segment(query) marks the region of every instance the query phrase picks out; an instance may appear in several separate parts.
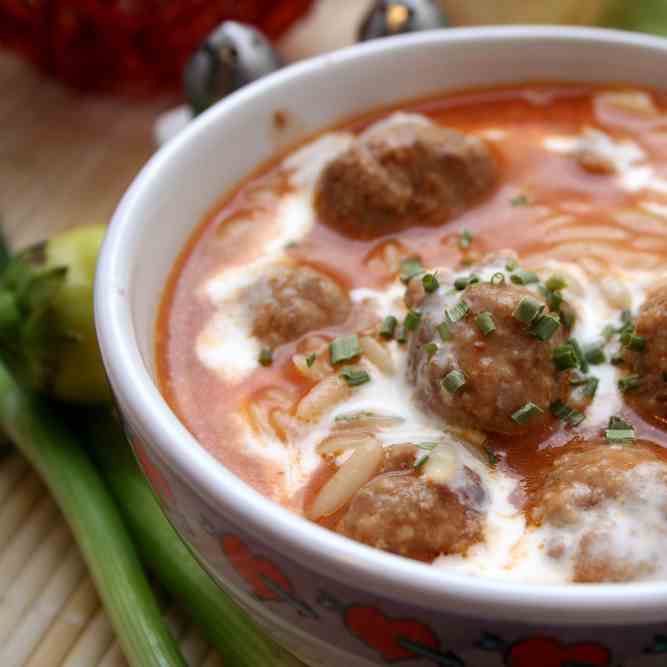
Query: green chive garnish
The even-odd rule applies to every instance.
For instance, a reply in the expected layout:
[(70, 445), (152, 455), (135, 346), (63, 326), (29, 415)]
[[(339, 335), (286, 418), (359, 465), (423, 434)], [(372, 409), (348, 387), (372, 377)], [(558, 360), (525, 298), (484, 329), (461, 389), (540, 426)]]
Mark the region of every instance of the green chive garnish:
[(458, 244), (460, 249), (465, 249), (469, 248), (473, 240), (473, 236), (471, 232), (467, 229), (463, 229), (460, 234)]
[(424, 289), (427, 293), (432, 293), (436, 291), (439, 287), (439, 282), (435, 274), (425, 274), (422, 278), (422, 282)]
[(331, 363), (334, 364), (349, 360), (361, 354), (361, 350), (358, 338), (356, 334), (344, 336), (338, 337), (332, 341), (329, 346)]
[(423, 467), (430, 457), (429, 455), (425, 455), (420, 458), (413, 464), (413, 469), (418, 470), (422, 467)]
[(392, 338), (398, 322), (396, 317), (392, 315), (387, 315), (383, 320), (380, 327), (379, 333), (383, 338), (390, 339)]
[(556, 347), (553, 351), (552, 356), (552, 360), (558, 370), (562, 371), (570, 369), (577, 368), (579, 364), (574, 350), (571, 345), (566, 344)]
[(485, 447), (484, 450), (486, 454), (489, 464), (489, 465), (494, 466), (498, 463), (498, 458), (494, 451), (489, 448), (490, 447)]
[(602, 338), (606, 341), (609, 342), (613, 336), (615, 332), (615, 327), (612, 326), (614, 325), (608, 324), (603, 329), (601, 333)]
[(446, 322), (443, 322), (436, 327), (436, 328), (440, 337), (443, 342), (447, 342), (452, 340), (452, 334)]
[(316, 354), (315, 353), (311, 353), (306, 357), (305, 361), (308, 368), (312, 367), (314, 363), (316, 358)]
[(465, 289), (468, 286), (480, 282), (479, 276), (475, 274), (470, 274), (472, 275), (457, 278), (454, 282), (455, 288), (460, 291)]
[(520, 268), (510, 275), (510, 280), (515, 284), (522, 285), (526, 285), (535, 283), (539, 282), (539, 276), (534, 272), (525, 270)]
[(500, 286), (505, 284), (506, 280), (505, 275), (501, 272), (496, 272), (491, 276), (490, 283), (495, 286)]
[(573, 349), (577, 359), (579, 367), (583, 373), (587, 373), (589, 369), (589, 365), (585, 357), (582, 349), (580, 345), (576, 339), (570, 338), (567, 342)]
[(634, 351), (641, 352), (645, 351), (646, 344), (646, 340), (644, 336), (637, 335), (633, 332), (629, 331), (622, 334), (621, 339), (621, 343), (627, 348)]
[(562, 421), (572, 426), (578, 426), (585, 419), (585, 415), (581, 412), (570, 407), (558, 399), (550, 405), (550, 410), (553, 415)]
[(531, 329), (531, 334), (540, 340), (545, 341), (549, 340), (560, 327), (560, 318), (556, 315), (545, 315), (534, 320)]
[(475, 322), (478, 328), (483, 335), (486, 336), (496, 330), (496, 326), (493, 317), (491, 313), (486, 311), (477, 315)]
[(554, 275), (547, 280), (545, 284), (547, 288), (552, 291), (556, 291), (561, 290), (567, 287), (567, 282), (562, 276)]
[(544, 306), (535, 300), (529, 297), (523, 297), (519, 303), (512, 316), (526, 325), (530, 325), (536, 317), (540, 315), (544, 309)]
[(525, 194), (521, 194), (514, 197), (510, 200), (511, 206), (515, 207), (526, 206), (528, 203), (528, 199)]
[(405, 259), (400, 262), (400, 278), (401, 282), (405, 283), (409, 282), (411, 278), (422, 273), (423, 269), (421, 262), (418, 258), (415, 257), (411, 258)]
[(506, 264), (506, 270), (511, 272), (515, 270), (518, 266), (517, 260), (513, 259), (509, 259)]
[(432, 451), (437, 447), (439, 443), (437, 442), (432, 442), (426, 441), (428, 442), (422, 442), (415, 445), (416, 447), (425, 451)]
[(442, 383), (444, 387), (449, 393), (453, 394), (460, 390), (466, 383), (465, 375), (460, 370), (452, 370), (443, 378)]
[(445, 314), (448, 319), (451, 323), (455, 323), (464, 318), (465, 318), (470, 311), (468, 304), (462, 299), (453, 307), (445, 310)]
[(370, 381), (370, 377), (367, 371), (350, 366), (346, 366), (341, 369), (340, 376), (347, 382), (348, 386), (357, 386)]
[(632, 374), (624, 377), (618, 380), (618, 386), (621, 392), (625, 393), (633, 391), (639, 388), (641, 384), (641, 377), (636, 374)]
[(611, 444), (620, 444), (633, 442), (635, 438), (635, 432), (633, 426), (620, 417), (612, 416), (609, 421), (608, 427), (605, 431), (605, 439)]
[(542, 414), (544, 411), (538, 406), (532, 402), (528, 402), (522, 407), (516, 411), (511, 415), (511, 419), (518, 424), (523, 425), (527, 423), (532, 417)]
[(407, 339), (407, 333), (404, 325), (397, 326), (397, 328), (395, 337), (396, 341), (400, 344), (406, 343)]
[(549, 310), (559, 312), (564, 301), (562, 294), (559, 292), (555, 292), (545, 288), (540, 290), (543, 295), (548, 306)]
[(599, 384), (599, 378), (594, 377), (587, 378), (582, 390), (582, 394), (587, 397), (592, 398), (594, 397), (597, 391)]
[(576, 319), (576, 313), (568, 308), (560, 310), (560, 315), (561, 321), (563, 325), (566, 329), (570, 329), (574, 326)]
[(438, 350), (438, 348), (437, 344), (433, 342), (428, 343), (424, 345), (424, 350), (426, 353), (429, 360), (435, 355)]
[(258, 362), (263, 366), (270, 366), (273, 361), (273, 354), (271, 349), (267, 348), (262, 348), (260, 352)]
[(606, 356), (603, 349), (603, 345), (599, 343), (591, 343), (583, 346), (583, 353), (587, 362), (592, 365), (597, 365), (605, 363), (606, 359)]
[(422, 316), (421, 312), (410, 310), (407, 314), (404, 321), (404, 326), (407, 331), (413, 331), (418, 328), (421, 321)]

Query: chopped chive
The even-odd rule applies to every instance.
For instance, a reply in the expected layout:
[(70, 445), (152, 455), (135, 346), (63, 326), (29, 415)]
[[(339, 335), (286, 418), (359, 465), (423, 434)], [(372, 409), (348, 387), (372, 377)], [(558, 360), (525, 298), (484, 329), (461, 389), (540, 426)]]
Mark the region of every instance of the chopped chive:
[(401, 325), (397, 328), (395, 337), (396, 341), (400, 344), (406, 343), (407, 339), (407, 333), (404, 325)]
[(308, 368), (312, 367), (314, 363), (316, 358), (316, 354), (315, 353), (311, 353), (306, 357), (305, 361)]
[(443, 378), (442, 383), (443, 387), (450, 393), (453, 394), (460, 390), (466, 383), (465, 375), (460, 370), (452, 370)]
[(553, 351), (552, 356), (552, 360), (557, 369), (560, 371), (577, 368), (579, 364), (574, 350), (571, 345), (566, 344), (556, 347)]
[(460, 249), (465, 249), (469, 248), (473, 240), (473, 236), (471, 232), (467, 229), (463, 229), (460, 234), (458, 244)]
[(633, 427), (629, 422), (618, 416), (611, 416), (608, 423), (608, 428), (613, 429), (632, 429)]
[(567, 342), (573, 349), (577, 359), (579, 367), (583, 373), (587, 373), (589, 369), (589, 365), (585, 357), (582, 349), (580, 345), (576, 339), (570, 338)]
[(562, 276), (554, 275), (547, 280), (545, 284), (547, 289), (554, 292), (561, 290), (567, 287), (567, 282)]
[(630, 443), (634, 441), (635, 437), (635, 432), (633, 426), (620, 417), (612, 416), (609, 420), (608, 427), (605, 431), (605, 439), (611, 444), (615, 444)]
[(435, 355), (438, 350), (438, 348), (437, 344), (433, 342), (428, 343), (424, 345), (424, 350), (426, 353), (429, 360)]
[(498, 462), (498, 458), (494, 451), (488, 447), (485, 447), (484, 450), (487, 456), (488, 461), (490, 466), (495, 466)]
[(413, 277), (422, 273), (423, 269), (421, 262), (419, 258), (414, 257), (412, 258), (405, 259), (400, 262), (400, 269), (399, 273), (401, 282), (406, 283), (410, 281)]
[(432, 451), (437, 447), (439, 443), (437, 442), (432, 442), (426, 441), (428, 442), (422, 442), (415, 445), (416, 447), (425, 451)]
[(524, 206), (528, 205), (528, 199), (525, 194), (521, 194), (512, 198), (510, 201), (512, 207), (517, 207)]
[(603, 329), (601, 333), (602, 338), (606, 341), (609, 342), (613, 336), (615, 332), (615, 327), (612, 326), (614, 325), (608, 324)]
[(516, 423), (522, 425), (526, 424), (532, 417), (542, 414), (544, 411), (538, 406), (532, 402), (528, 402), (522, 407), (516, 411), (511, 415), (511, 419)]
[(623, 346), (629, 349), (634, 351), (641, 352), (645, 351), (646, 343), (645, 337), (638, 335), (633, 332), (629, 331), (623, 333), (621, 337), (621, 342)]
[(396, 317), (392, 315), (387, 315), (383, 320), (380, 327), (379, 334), (383, 337), (390, 340), (393, 336), (398, 322)]
[(531, 329), (531, 334), (542, 341), (548, 341), (560, 327), (560, 318), (556, 315), (545, 315), (534, 320)]
[(581, 412), (568, 406), (560, 400), (557, 400), (550, 405), (550, 410), (553, 415), (562, 421), (572, 426), (577, 426), (583, 422), (586, 416)]
[(413, 465), (413, 469), (418, 470), (422, 467), (423, 467), (430, 457), (429, 455), (425, 455), (418, 459)]
[(506, 280), (505, 275), (501, 272), (496, 272), (491, 276), (490, 283), (495, 286), (500, 286), (505, 284)]
[(341, 369), (340, 375), (347, 383), (351, 387), (360, 385), (370, 381), (370, 377), (367, 371), (350, 366), (346, 366)]
[(349, 360), (361, 354), (361, 350), (358, 338), (356, 334), (344, 336), (338, 337), (332, 341), (329, 346), (331, 363), (334, 364)]
[(407, 314), (404, 321), (404, 328), (408, 331), (413, 331), (418, 328), (422, 318), (422, 314), (418, 311), (410, 310)]
[(625, 357), (623, 351), (619, 350), (610, 358), (610, 362), (612, 365), (619, 366), (625, 364)]
[(497, 329), (491, 312), (485, 311), (477, 315), (475, 322), (478, 328), (485, 337)]
[(544, 309), (544, 306), (537, 301), (529, 297), (523, 297), (519, 303), (513, 314), (514, 318), (527, 325), (530, 325), (534, 319), (540, 315)]
[(526, 285), (535, 283), (539, 282), (539, 277), (535, 272), (529, 271), (519, 268), (510, 275), (510, 280), (515, 284), (522, 285)]
[(468, 286), (480, 282), (479, 276), (475, 274), (470, 274), (469, 276), (465, 276), (457, 278), (454, 282), (455, 289), (460, 291), (463, 290)]
[(632, 374), (624, 377), (618, 380), (618, 386), (621, 392), (625, 393), (633, 391), (639, 388), (641, 384), (641, 377), (636, 374)]
[(422, 283), (424, 290), (428, 293), (433, 293), (438, 289), (440, 285), (438, 280), (435, 274), (425, 274), (422, 278)]
[(447, 323), (443, 321), (443, 322), (439, 324), (436, 328), (440, 337), (443, 342), (447, 342), (452, 340), (452, 336), (451, 332)]
[(559, 312), (564, 300), (562, 295), (560, 292), (556, 292), (546, 289), (540, 290), (542, 293), (548, 306), (549, 310)]
[(584, 385), (582, 392), (584, 396), (592, 398), (594, 397), (597, 391), (599, 384), (599, 378), (595, 377), (590, 377)]
[(445, 310), (445, 314), (448, 319), (451, 323), (455, 323), (464, 318), (465, 318), (470, 311), (468, 304), (462, 298), (457, 305), (451, 308)]
[(566, 308), (559, 311), (562, 324), (566, 329), (570, 329), (574, 326), (576, 319), (576, 314), (572, 309)]
[(597, 365), (605, 363), (606, 357), (601, 343), (589, 343), (583, 347), (584, 356), (587, 362), (592, 365)]
[(514, 259), (509, 259), (506, 264), (506, 270), (511, 272), (517, 269), (518, 265), (517, 261)]
[(273, 361), (273, 353), (271, 349), (267, 348), (262, 348), (260, 352), (258, 362), (263, 366), (270, 366)]

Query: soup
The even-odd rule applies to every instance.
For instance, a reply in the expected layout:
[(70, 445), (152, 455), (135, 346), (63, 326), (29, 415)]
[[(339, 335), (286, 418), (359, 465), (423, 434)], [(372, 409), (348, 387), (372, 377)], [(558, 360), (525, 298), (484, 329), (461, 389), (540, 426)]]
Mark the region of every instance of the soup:
[(459, 93), (376, 112), (323, 133), (259, 169), (226, 198), (199, 227), (177, 263), (165, 291), (157, 328), (157, 357), (161, 388), (169, 403), (204, 448), (260, 492), (294, 512), (359, 542), (444, 568), (491, 578), (547, 583), (667, 579), (667, 433), (667, 272), (667, 119), (664, 96), (659, 92), (562, 84), (513, 87)]

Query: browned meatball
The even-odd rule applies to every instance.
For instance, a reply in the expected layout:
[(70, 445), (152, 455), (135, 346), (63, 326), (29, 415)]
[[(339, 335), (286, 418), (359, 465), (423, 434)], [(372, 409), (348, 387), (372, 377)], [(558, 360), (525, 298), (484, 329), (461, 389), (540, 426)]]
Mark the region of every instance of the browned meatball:
[(310, 331), (344, 322), (350, 311), (350, 303), (348, 294), (330, 278), (310, 268), (302, 267), (281, 267), (273, 270), (248, 289), (246, 293), (253, 319), (252, 333), (265, 344), (272, 347), (291, 341)]
[(441, 554), (464, 553), (473, 544), (482, 538), (482, 513), (486, 500), (486, 493), (477, 474), (463, 466), (457, 479), (450, 485), (437, 484), (425, 478), (414, 467), (418, 450), (414, 445), (396, 445), (388, 449), (381, 474), (367, 483), (355, 494), (337, 528), (339, 532), (351, 538), (374, 547), (416, 559), (429, 561)]
[[(551, 419), (549, 407), (553, 401), (566, 399), (568, 384), (567, 373), (558, 372), (552, 360), (553, 350), (564, 343), (565, 335), (562, 325), (546, 342), (532, 335), (529, 327), (513, 315), (525, 297), (545, 306), (540, 296), (525, 288), (506, 283), (499, 285), (479, 282), (468, 286), (454, 297), (446, 286), (431, 294), (422, 294), (420, 304), (413, 289), (410, 304), (423, 312), (419, 330), (409, 340), (408, 378), (416, 385), (418, 399), (448, 422), (503, 434), (514, 434), (542, 428)], [(459, 321), (446, 323), (451, 339), (444, 342), (437, 328), (445, 319), (444, 311), (456, 303), (459, 297), (469, 306), (469, 313)], [(490, 313), (496, 330), (485, 336), (480, 329), (476, 317), (483, 313)], [(512, 418), (514, 414), (529, 403), (533, 403), (541, 410), (521, 423)], [(461, 374), (466, 383), (455, 391), (448, 390), (446, 379), (452, 372)], [(432, 344), (437, 345), (437, 352), (433, 351)]]
[[(647, 498), (657, 503), (658, 519), (665, 533), (664, 538), (667, 547), (667, 466), (648, 448), (640, 444), (625, 447), (608, 445), (601, 442), (591, 442), (581, 448), (565, 453), (558, 458), (547, 475), (533, 506), (530, 518), (535, 523), (555, 528), (557, 536), (547, 546), (547, 553), (554, 558), (572, 558), (572, 580), (579, 582), (625, 581), (636, 579), (655, 570), (656, 555), (640, 543), (641, 535), (647, 532), (655, 536), (656, 528), (652, 523), (641, 524), (642, 520), (652, 511), (646, 502)], [(629, 540), (619, 527), (628, 521), (633, 522), (633, 535)]]
[(352, 235), (372, 237), (404, 223), (439, 224), (470, 207), (491, 190), (496, 180), (496, 165), (488, 149), (480, 139), (432, 124), (406, 121), (380, 128), (358, 138), (350, 148), (327, 165), (320, 176), (316, 190), (315, 206), (319, 218), (336, 229)]
[(640, 411), (650, 417), (661, 419), (667, 418), (667, 350), (667, 284), (661, 284), (650, 292), (642, 306), (635, 324), (636, 334), (643, 337), (645, 342), (644, 352), (627, 350), (625, 355), (631, 374), (640, 376), (638, 386), (625, 394), (626, 398)]

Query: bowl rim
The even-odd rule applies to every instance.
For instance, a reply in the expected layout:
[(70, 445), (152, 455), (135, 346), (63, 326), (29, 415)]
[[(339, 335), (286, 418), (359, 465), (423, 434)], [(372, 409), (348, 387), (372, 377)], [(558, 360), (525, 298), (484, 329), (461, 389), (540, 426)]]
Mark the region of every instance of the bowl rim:
[(197, 118), (189, 127), (159, 150), (135, 178), (115, 212), (99, 259), (95, 290), (95, 312), (98, 335), (107, 372), (128, 422), (138, 424), (150, 447), (209, 503), (222, 509), (227, 516), (259, 540), (316, 573), (373, 594), (421, 608), (495, 620), (568, 625), (635, 624), (664, 621), (667, 617), (667, 582), (560, 585), (514, 583), (452, 573), (359, 544), (304, 519), (263, 496), (224, 467), (195, 440), (166, 403), (142, 361), (132, 321), (129, 293), (132, 258), (136, 252), (134, 228), (142, 223), (142, 193), (156, 180), (165, 166), (177, 158), (193, 138), (208, 131), (257, 95), (268, 95), (286, 81), (318, 72), (320, 76), (331, 68), (373, 54), (441, 43), (490, 42), (509, 39), (518, 44), (537, 39), (563, 43), (584, 42), (623, 46), (638, 46), (663, 52), (667, 59), (667, 41), (658, 37), (606, 29), (534, 25), (520, 26), (457, 28), (430, 31), (366, 42), (293, 64), (234, 93)]

